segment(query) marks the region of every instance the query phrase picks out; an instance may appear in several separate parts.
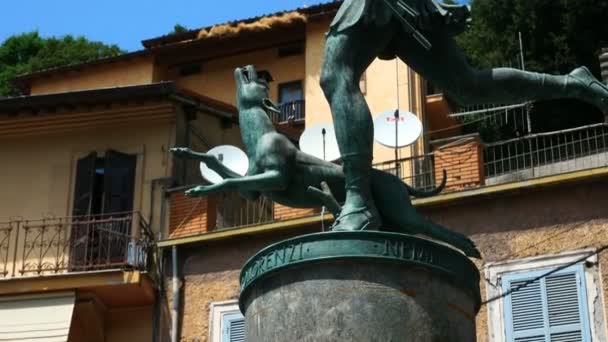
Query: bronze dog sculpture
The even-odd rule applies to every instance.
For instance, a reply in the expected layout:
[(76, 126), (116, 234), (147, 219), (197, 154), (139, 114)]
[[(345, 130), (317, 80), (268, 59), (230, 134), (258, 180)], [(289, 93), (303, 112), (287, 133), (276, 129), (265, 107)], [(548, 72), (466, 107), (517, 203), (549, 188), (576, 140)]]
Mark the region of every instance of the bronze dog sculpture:
[[(285, 136), (277, 132), (266, 111), (279, 112), (278, 108), (268, 99), (268, 84), (259, 78), (253, 65), (235, 70), (241, 136), (250, 160), (249, 168), (245, 177), (237, 174), (226, 167), (213, 155), (194, 152), (187, 148), (174, 148), (170, 150), (178, 157), (193, 159), (206, 163), (209, 167), (225, 179), (217, 184), (196, 186), (185, 193), (189, 196), (203, 196), (222, 191), (237, 190), (245, 197), (252, 200), (263, 195), (280, 204), (301, 208), (327, 206), (337, 218), (340, 209), (339, 202), (345, 198), (344, 174), (341, 166), (317, 158), (302, 152)], [(421, 234), (433, 239), (447, 243), (459, 249), (469, 256), (480, 258), (479, 252), (472, 241), (465, 236), (424, 219), (412, 206), (410, 196), (419, 197), (427, 197), (437, 194), (444, 188), (446, 179), (445, 171), (442, 184), (434, 190), (426, 192), (412, 188), (394, 175), (374, 169), (372, 173), (372, 192), (382, 218), (383, 225), (381, 230), (409, 234)], [(316, 189), (321, 185), (324, 190)]]

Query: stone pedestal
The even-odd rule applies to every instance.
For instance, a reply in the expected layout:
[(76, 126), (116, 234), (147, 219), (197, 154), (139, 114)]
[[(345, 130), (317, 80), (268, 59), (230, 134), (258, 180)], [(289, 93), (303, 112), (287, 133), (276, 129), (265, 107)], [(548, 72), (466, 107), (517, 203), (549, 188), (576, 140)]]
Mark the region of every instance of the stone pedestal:
[(240, 307), (246, 318), (246, 338), (247, 342), (300, 341), (322, 342), (327, 341), (393, 341), (398, 342), (411, 341), (422, 342), (426, 341), (459, 342), (476, 341), (475, 316), (480, 307), (479, 273), (474, 264), (462, 254), (450, 248), (430, 241), (401, 234), (378, 232), (331, 232), (303, 236), (280, 242), (261, 251), (246, 263), (241, 274), (241, 288)]

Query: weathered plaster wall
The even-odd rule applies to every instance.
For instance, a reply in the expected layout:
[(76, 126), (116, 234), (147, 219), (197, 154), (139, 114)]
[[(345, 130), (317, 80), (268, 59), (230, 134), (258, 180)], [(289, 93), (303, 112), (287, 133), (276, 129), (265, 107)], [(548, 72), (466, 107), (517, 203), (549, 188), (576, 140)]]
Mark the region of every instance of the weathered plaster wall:
[[(589, 183), (574, 185), (564, 185), (475, 200), (461, 200), (452, 205), (432, 208), (421, 208), (422, 213), (439, 223), (472, 236), (484, 256), (483, 262), (477, 262), (483, 274), (485, 263), (523, 258), (601, 246), (608, 243), (608, 201), (605, 196), (608, 191), (608, 180), (597, 180)], [(183, 265), (183, 310), (180, 316), (183, 341), (206, 341), (208, 337), (209, 303), (216, 301), (224, 301), (237, 298), (239, 269), (248, 257), (274, 241), (285, 239), (285, 235), (252, 237), (181, 249)], [(483, 306), (477, 317), (478, 341), (483, 342), (489, 341), (487, 323), (487, 307)], [(602, 270), (608, 262), (608, 252), (599, 255), (600, 288), (607, 292), (608, 274)], [(604, 303), (602, 292), (596, 294), (594, 299), (604, 311), (608, 310)], [(486, 299), (486, 281), (481, 281), (482, 298)], [(604, 313), (598, 312), (599, 320), (604, 320)], [(311, 229), (304, 229), (295, 233), (303, 234)], [(319, 226), (312, 229), (319, 230)]]
[[(485, 263), (518, 259), (537, 256), (557, 254), (561, 252), (578, 250), (590, 247), (597, 248), (608, 244), (608, 200), (605, 195), (608, 191), (608, 179), (574, 185), (563, 185), (495, 198), (484, 198), (474, 201), (464, 201), (448, 207), (425, 208), (421, 211), (436, 222), (472, 236), (482, 253), (484, 260), (477, 263), (483, 273)], [(487, 326), (488, 312), (483, 305), (477, 319), (479, 342), (490, 341)], [(599, 255), (599, 265), (601, 282), (600, 287), (604, 293), (608, 290), (608, 273), (604, 271), (608, 261), (608, 253), (604, 252)], [(604, 313), (608, 310), (604, 303), (603, 294), (598, 293), (596, 300), (601, 301)], [(482, 297), (486, 297), (486, 281), (482, 280), (481, 285)], [(600, 312), (600, 318), (604, 320), (604, 315)]]
[(156, 74), (154, 61), (154, 57), (140, 57), (129, 60), (89, 67), (84, 70), (65, 72), (57, 76), (39, 78), (33, 81), (31, 85), (31, 94), (33, 95), (64, 92), (80, 90), (103, 88), (134, 85), (147, 84), (152, 83)]

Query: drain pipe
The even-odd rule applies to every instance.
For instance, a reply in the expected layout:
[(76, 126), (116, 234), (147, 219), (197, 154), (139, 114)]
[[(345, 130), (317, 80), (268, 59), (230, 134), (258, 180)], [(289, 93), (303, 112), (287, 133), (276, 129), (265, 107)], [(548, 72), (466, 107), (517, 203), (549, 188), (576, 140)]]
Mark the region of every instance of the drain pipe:
[(178, 259), (177, 246), (173, 245), (172, 248), (172, 286), (173, 296), (171, 314), (172, 312), (171, 337), (171, 342), (178, 342), (178, 320), (180, 297), (180, 287), (178, 275)]

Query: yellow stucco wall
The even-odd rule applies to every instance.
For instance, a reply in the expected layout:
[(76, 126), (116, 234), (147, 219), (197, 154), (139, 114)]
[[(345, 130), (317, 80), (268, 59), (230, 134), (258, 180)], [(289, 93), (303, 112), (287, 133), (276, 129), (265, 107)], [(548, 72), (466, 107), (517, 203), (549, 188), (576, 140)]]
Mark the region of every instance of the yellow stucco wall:
[(36, 219), (55, 216), (60, 217), (70, 215), (71, 201), (76, 161), (93, 151), (102, 154), (109, 149), (131, 154), (137, 154), (138, 159), (137, 163), (134, 210), (140, 211), (146, 216), (149, 212), (150, 183), (153, 179), (168, 176), (168, 155), (166, 150), (172, 140), (170, 125), (146, 126), (143, 122), (137, 125), (104, 130), (85, 131), (62, 135), (41, 136), (33, 138), (4, 141), (0, 146), (0, 154), (6, 162), (0, 170), (0, 179), (5, 180), (0, 197), (0, 222), (6, 221), (12, 217), (22, 217), (26, 219)]
[[(423, 113), (419, 104), (419, 99), (413, 98), (410, 109), (409, 91), (410, 83), (416, 88), (420, 86), (419, 82), (410, 82), (414, 77), (409, 77), (408, 68), (402, 61), (396, 62), (395, 60), (387, 61), (376, 59), (367, 70), (365, 76), (365, 96), (373, 118), (386, 111), (393, 111), (398, 107), (416, 114), (423, 121)], [(311, 22), (307, 24), (306, 53), (306, 82), (305, 86), (306, 106), (306, 126), (309, 127), (317, 123), (332, 122), (329, 106), (319, 85), (321, 68), (325, 43), (325, 34), (329, 25), (329, 20)], [(374, 163), (381, 162), (394, 159), (394, 150), (375, 143), (374, 148)], [(401, 148), (399, 154), (402, 159), (411, 155), (411, 147)], [(419, 94), (420, 90), (414, 90)]]
[(90, 66), (86, 70), (78, 71), (67, 71), (57, 76), (43, 77), (34, 80), (31, 85), (31, 95), (65, 92), (70, 91), (123, 86), (145, 84), (151, 83), (158, 71), (155, 72), (154, 57), (136, 57), (132, 59), (112, 63)]
[(106, 314), (105, 325), (105, 329), (106, 341), (119, 342), (147, 342), (152, 341), (153, 321), (153, 307), (144, 307), (142, 308), (132, 308), (113, 310)]
[(177, 70), (170, 70), (170, 77), (177, 79), (178, 86), (192, 90), (212, 98), (228, 103), (235, 104), (236, 89), (233, 74), (235, 68), (251, 64), (255, 65), (257, 70), (266, 70), (270, 72), (275, 80), (270, 86), (270, 95), (272, 99), (278, 100), (278, 85), (282, 83), (301, 80), (305, 79), (304, 54), (280, 58), (278, 55), (278, 47), (276, 47), (218, 59), (210, 60), (203, 63), (201, 73), (189, 76), (179, 77), (175, 74)]
[[(167, 151), (169, 146), (173, 146), (174, 127), (172, 123), (148, 125), (144, 120), (139, 123), (115, 127), (110, 129), (92, 129), (72, 132), (65, 134), (40, 135), (28, 138), (4, 140), (0, 146), (0, 154), (5, 162), (0, 170), (0, 179), (4, 180), (0, 194), (0, 229), (4, 222), (11, 221), (14, 230), (11, 236), (7, 263), (10, 273), (15, 258), (15, 272), (12, 276), (31, 275), (35, 273), (21, 274), (20, 270), (25, 269), (35, 271), (35, 265), (41, 262), (39, 258), (40, 250), (22, 249), (26, 244), (24, 227), (29, 226), (40, 227), (45, 222), (25, 222), (71, 216), (76, 166), (77, 160), (96, 150), (99, 156), (109, 149), (137, 155), (133, 210), (139, 212), (147, 222), (150, 218), (151, 188), (152, 180), (170, 176), (171, 162)], [(45, 242), (44, 260), (52, 265), (56, 262), (66, 262), (59, 268), (66, 269), (70, 252), (61, 245), (51, 244), (51, 240), (56, 241), (69, 241), (58, 237), (52, 237), (53, 230), (60, 226), (56, 220), (51, 220)], [(151, 227), (157, 234), (160, 229), (160, 217), (161, 191), (157, 185), (155, 192), (153, 223)], [(138, 236), (137, 222), (133, 222), (132, 234)], [(35, 237), (33, 235), (27, 240), (31, 243)], [(70, 229), (62, 230), (68, 234)], [(29, 262), (29, 266), (22, 266)], [(72, 221), (63, 219), (68, 223)]]

